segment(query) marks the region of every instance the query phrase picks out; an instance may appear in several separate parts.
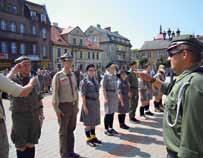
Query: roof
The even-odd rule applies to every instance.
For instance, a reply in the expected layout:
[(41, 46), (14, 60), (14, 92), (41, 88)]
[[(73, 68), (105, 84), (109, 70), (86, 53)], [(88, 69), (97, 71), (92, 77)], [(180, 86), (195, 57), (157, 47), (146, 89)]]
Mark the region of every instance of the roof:
[(129, 41), (127, 38), (121, 35), (117, 32), (112, 32), (106, 29), (104, 29), (100, 27), (91, 26), (99, 32), (106, 33), (108, 37), (109, 35), (110, 37), (113, 36), (114, 37), (123, 39)]
[(170, 41), (168, 40), (153, 40), (151, 41), (145, 41), (141, 48), (140, 47), (140, 51), (147, 50), (157, 50), (160, 49), (158, 50), (163, 49), (167, 49), (167, 48), (170, 43)]
[(70, 33), (70, 32), (75, 28), (70, 26), (67, 28), (62, 29), (61, 35)]
[(64, 39), (61, 35), (62, 29), (60, 28), (55, 26), (51, 26), (51, 40), (53, 44), (64, 46), (68, 46), (68, 42), (64, 40)]
[(27, 1), (26, 0), (25, 4), (30, 10), (35, 11), (39, 13), (46, 13), (45, 5), (41, 5)]

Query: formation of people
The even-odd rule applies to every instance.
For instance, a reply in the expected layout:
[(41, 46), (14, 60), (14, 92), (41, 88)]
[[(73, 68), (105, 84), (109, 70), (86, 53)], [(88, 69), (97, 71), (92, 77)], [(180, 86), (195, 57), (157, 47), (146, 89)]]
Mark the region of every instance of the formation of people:
[[(130, 122), (135, 123), (141, 122), (136, 118), (136, 113), (138, 106), (138, 100), (140, 99), (141, 104), (139, 112), (142, 119), (147, 115), (152, 116), (155, 114), (150, 110), (150, 101), (154, 95), (154, 102), (155, 112), (164, 112), (163, 123), (164, 139), (167, 150), (167, 158), (197, 158), (202, 157), (203, 149), (200, 144), (203, 140), (201, 124), (201, 118), (203, 98), (202, 74), (203, 70), (201, 66), (201, 53), (203, 50), (203, 44), (192, 36), (181, 36), (172, 41), (168, 48), (169, 59), (171, 63), (171, 67), (177, 75), (175, 80), (170, 83), (165, 83), (165, 69), (164, 65), (159, 65), (157, 72), (154, 76), (150, 76), (150, 63), (145, 63), (143, 71), (138, 71), (136, 61), (129, 63), (129, 71), (121, 70), (117, 72), (117, 65), (112, 62), (108, 63), (105, 68), (105, 73), (100, 83), (96, 76), (97, 68), (92, 64), (87, 65), (84, 78), (79, 82), (72, 70), (73, 58), (71, 53), (66, 53), (60, 57), (63, 64), (63, 69), (59, 71), (53, 76), (52, 85), (52, 104), (57, 116), (59, 127), (59, 136), (60, 154), (61, 158), (78, 158), (81, 156), (75, 152), (74, 147), (75, 141), (74, 132), (77, 122), (77, 115), (79, 111), (80, 121), (84, 123), (84, 133), (87, 145), (94, 147), (103, 143), (97, 136), (96, 126), (101, 124), (100, 106), (104, 106), (104, 134), (108, 136), (119, 135), (119, 130), (114, 127), (115, 123), (114, 118), (115, 113), (118, 113), (118, 120), (120, 128), (127, 130), (131, 127), (126, 124), (126, 116), (129, 116)], [(9, 93), (11, 105), (12, 118), (11, 141), (15, 144), (16, 150), (17, 158), (35, 158), (35, 145), (37, 144), (41, 134), (42, 123), (44, 119), (42, 97), (39, 78), (35, 76), (31, 75), (31, 62), (29, 58), (25, 56), (21, 56), (15, 60), (16, 64), (6, 76), (0, 75), (0, 90)], [(0, 133), (3, 133), (0, 140), (0, 157), (3, 158), (8, 158), (8, 141), (5, 123), (5, 112), (0, 99)], [(100, 105), (100, 87), (104, 98), (104, 105)], [(80, 112), (79, 109), (79, 97), (82, 97), (82, 107)], [(163, 106), (162, 97), (165, 93), (166, 100)]]

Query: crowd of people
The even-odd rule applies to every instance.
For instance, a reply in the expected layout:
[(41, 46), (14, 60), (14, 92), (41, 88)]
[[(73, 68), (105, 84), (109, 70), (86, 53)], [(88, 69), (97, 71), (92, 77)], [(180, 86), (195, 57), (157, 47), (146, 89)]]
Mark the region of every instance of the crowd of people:
[[(11, 140), (15, 144), (16, 150), (17, 158), (35, 158), (35, 145), (37, 144), (41, 134), (42, 123), (44, 118), (42, 101), (43, 97), (42, 93), (52, 91), (52, 104), (57, 116), (59, 127), (59, 132), (60, 152), (61, 158), (78, 158), (81, 156), (74, 151), (74, 145), (75, 141), (74, 132), (76, 125), (78, 111), (80, 114), (80, 120), (84, 125), (84, 131), (87, 145), (94, 147), (102, 144), (102, 140), (97, 137), (96, 127), (101, 123), (100, 104), (100, 95), (104, 96), (104, 130), (104, 134), (108, 136), (120, 135), (119, 129), (115, 129), (114, 124), (114, 116), (117, 112), (118, 120), (120, 127), (125, 130), (129, 129), (130, 125), (126, 123), (126, 116), (129, 116), (130, 123), (137, 123), (142, 121), (136, 117), (136, 113), (139, 99), (141, 104), (139, 109), (140, 117), (143, 120), (147, 115), (152, 117), (155, 113), (150, 110), (150, 102), (154, 95), (154, 102), (155, 112), (164, 112), (164, 140), (167, 148), (168, 158), (197, 158), (202, 157), (203, 150), (200, 143), (203, 141), (201, 123), (203, 89), (202, 84), (202, 74), (203, 70), (200, 63), (203, 46), (199, 41), (191, 36), (187, 37), (180, 37), (172, 42), (168, 48), (168, 53), (172, 68), (175, 72), (177, 76), (173, 82), (169, 83), (165, 83), (165, 65), (159, 65), (156, 74), (151, 75), (151, 65), (145, 62), (143, 71), (138, 70), (138, 63), (134, 61), (129, 64), (129, 71), (119, 70), (117, 65), (111, 62), (106, 65), (104, 74), (101, 80), (97, 75), (97, 70), (96, 66), (92, 64), (88, 64), (85, 72), (79, 80), (76, 74), (72, 70), (73, 58), (71, 53), (66, 53), (60, 57), (63, 66), (62, 70), (55, 73), (38, 69), (37, 75), (32, 75), (31, 66), (31, 61), (27, 56), (22, 56), (14, 60), (16, 64), (6, 76), (0, 75), (0, 90), (9, 93), (11, 105), (12, 119)], [(2, 133), (0, 140), (0, 158), (8, 158), (8, 142), (7, 133), (5, 125), (5, 114), (1, 99), (0, 100), (0, 133)], [(82, 106), (80, 113), (78, 103), (81, 96)], [(166, 99), (164, 106), (162, 98), (165, 93)]]

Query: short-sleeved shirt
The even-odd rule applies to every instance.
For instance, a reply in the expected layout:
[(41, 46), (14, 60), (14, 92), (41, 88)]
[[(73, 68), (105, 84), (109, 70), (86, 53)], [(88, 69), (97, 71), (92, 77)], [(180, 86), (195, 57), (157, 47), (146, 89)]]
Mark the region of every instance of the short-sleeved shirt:
[[(5, 92), (14, 96), (19, 96), (23, 89), (23, 87), (17, 84), (6, 77), (2, 74), (0, 74), (0, 91)], [(5, 117), (4, 114), (3, 107), (4, 106), (0, 105), (0, 119), (3, 119)], [(0, 98), (1, 100), (1, 96)]]

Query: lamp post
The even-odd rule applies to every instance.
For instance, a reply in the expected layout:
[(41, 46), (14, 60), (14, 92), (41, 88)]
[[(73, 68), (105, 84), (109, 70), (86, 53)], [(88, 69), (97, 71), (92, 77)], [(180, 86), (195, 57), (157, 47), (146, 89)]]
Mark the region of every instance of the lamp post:
[(171, 39), (171, 32), (170, 27), (167, 32), (169, 39)]

